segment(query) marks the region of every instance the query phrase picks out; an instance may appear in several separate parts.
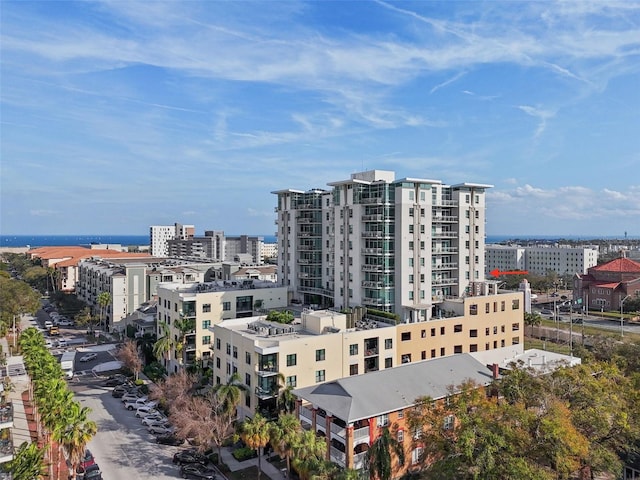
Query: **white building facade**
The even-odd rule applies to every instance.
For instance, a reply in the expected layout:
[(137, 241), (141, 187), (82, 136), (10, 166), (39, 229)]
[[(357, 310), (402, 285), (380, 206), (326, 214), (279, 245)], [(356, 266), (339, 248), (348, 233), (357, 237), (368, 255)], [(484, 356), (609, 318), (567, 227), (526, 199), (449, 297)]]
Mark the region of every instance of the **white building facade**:
[(170, 226), (150, 226), (150, 252), (152, 256), (159, 257), (169, 257), (169, 240), (178, 239), (187, 239), (193, 237), (195, 232), (195, 227), (192, 225), (184, 225), (177, 223)]
[(292, 299), (308, 304), (346, 308), (361, 306), (398, 314), (404, 322), (426, 321), (431, 317), (433, 306), (447, 297), (471, 294), (471, 284), (484, 279), (485, 191), (490, 185), (467, 183), (448, 186), (437, 180), (410, 178), (396, 180), (394, 172), (374, 170), (353, 174), (347, 180), (328, 183), (332, 190), (316, 189), (306, 191), (289, 189), (272, 192), (278, 196), (277, 219), (279, 283), (289, 288)]
[(550, 271), (563, 275), (586, 274), (589, 268), (597, 265), (598, 259), (598, 250), (590, 247), (552, 246), (537, 246), (531, 247), (499, 245), (486, 245), (485, 250), (485, 270), (487, 274), (496, 268), (501, 271), (516, 270), (525, 270), (534, 275), (545, 275)]

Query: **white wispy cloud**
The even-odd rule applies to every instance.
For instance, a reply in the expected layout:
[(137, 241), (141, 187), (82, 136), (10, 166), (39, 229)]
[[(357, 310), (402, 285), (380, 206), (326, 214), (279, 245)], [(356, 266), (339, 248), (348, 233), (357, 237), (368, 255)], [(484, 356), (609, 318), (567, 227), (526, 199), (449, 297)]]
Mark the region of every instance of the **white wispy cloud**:
[(545, 130), (547, 128), (548, 120), (552, 118), (556, 115), (556, 111), (542, 109), (538, 107), (529, 106), (525, 105), (518, 106), (518, 108), (527, 114), (540, 120), (539, 121), (538, 126), (534, 134), (534, 138), (539, 138)]

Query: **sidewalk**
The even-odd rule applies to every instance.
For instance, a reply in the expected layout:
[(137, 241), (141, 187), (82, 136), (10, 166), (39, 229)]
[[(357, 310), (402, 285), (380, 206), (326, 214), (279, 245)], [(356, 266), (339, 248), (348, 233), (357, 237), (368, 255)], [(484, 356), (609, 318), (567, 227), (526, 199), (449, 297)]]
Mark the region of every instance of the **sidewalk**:
[[(245, 469), (253, 465), (258, 466), (258, 458), (253, 458), (239, 463), (232, 455), (230, 448), (224, 446), (221, 450), (222, 461), (232, 472)], [(261, 459), (260, 465), (263, 475), (273, 480), (282, 480), (285, 478), (281, 471), (267, 460), (267, 456), (263, 455)]]

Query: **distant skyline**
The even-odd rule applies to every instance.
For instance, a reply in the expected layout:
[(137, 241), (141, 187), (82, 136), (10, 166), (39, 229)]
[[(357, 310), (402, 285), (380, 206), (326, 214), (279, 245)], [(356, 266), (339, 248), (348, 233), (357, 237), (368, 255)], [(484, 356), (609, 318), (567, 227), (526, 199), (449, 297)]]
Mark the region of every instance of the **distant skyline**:
[(640, 229), (640, 1), (451, 2), (290, 2), (2, 1), (0, 23), (0, 235), (45, 234), (146, 235), (150, 225), (194, 224), (198, 235), (210, 229), (268, 235), (276, 231), (273, 190), (320, 188), (362, 170), (394, 170), (397, 177), (435, 178), (447, 184), (470, 182), (495, 185), (487, 194), (487, 235), (529, 235), (638, 237)]

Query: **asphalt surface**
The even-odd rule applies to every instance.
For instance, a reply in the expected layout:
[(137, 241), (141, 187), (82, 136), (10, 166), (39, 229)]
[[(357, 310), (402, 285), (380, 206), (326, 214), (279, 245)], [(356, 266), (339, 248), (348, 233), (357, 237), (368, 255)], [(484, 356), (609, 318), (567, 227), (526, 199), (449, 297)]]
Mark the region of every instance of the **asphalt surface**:
[(70, 385), (75, 397), (82, 405), (91, 409), (90, 418), (97, 423), (98, 432), (87, 446), (91, 451), (102, 472), (104, 480), (129, 479), (174, 479), (180, 477), (179, 467), (172, 464), (173, 453), (182, 448), (155, 444), (155, 439), (135, 416), (135, 411), (125, 410), (122, 400), (111, 396), (112, 387), (101, 386), (104, 378), (87, 375), (79, 375)]

